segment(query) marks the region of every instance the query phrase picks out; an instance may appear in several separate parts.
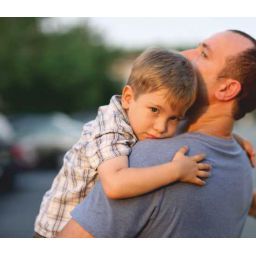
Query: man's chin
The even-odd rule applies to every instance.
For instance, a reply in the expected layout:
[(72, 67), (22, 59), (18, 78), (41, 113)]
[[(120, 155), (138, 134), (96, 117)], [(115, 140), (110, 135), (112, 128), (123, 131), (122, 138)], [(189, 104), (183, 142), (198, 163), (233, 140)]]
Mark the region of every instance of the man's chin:
[(201, 83), (199, 87), (199, 90), (197, 95), (196, 100), (193, 105), (189, 108), (186, 114), (186, 117), (187, 115), (189, 121), (193, 121), (194, 122), (196, 120), (207, 110), (209, 103), (207, 95), (207, 91), (205, 90), (205, 86)]
[(195, 123), (197, 119), (206, 112), (207, 106), (207, 102), (205, 101), (196, 101), (189, 109), (186, 114), (188, 121), (189, 124)]

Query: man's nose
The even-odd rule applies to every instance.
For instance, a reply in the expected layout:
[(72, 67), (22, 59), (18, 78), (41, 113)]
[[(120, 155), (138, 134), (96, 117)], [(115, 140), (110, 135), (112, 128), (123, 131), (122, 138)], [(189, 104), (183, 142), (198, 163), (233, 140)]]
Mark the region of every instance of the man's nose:
[(188, 49), (190, 50), (185, 50), (180, 52), (181, 54), (189, 60), (192, 61), (194, 61), (196, 57), (196, 53), (194, 49)]

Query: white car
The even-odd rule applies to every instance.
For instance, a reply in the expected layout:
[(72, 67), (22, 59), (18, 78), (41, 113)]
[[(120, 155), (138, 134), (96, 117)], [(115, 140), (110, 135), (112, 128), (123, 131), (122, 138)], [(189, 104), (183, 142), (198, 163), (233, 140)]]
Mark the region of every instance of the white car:
[(57, 164), (59, 165), (64, 154), (79, 138), (82, 131), (83, 123), (73, 119), (62, 113), (52, 113), (54, 114), (27, 115), (17, 118), (12, 122), (16, 132), (15, 147), (18, 153), (20, 150), (21, 157), (26, 166), (24, 167), (33, 168), (38, 166), (38, 165), (43, 163), (52, 167)]

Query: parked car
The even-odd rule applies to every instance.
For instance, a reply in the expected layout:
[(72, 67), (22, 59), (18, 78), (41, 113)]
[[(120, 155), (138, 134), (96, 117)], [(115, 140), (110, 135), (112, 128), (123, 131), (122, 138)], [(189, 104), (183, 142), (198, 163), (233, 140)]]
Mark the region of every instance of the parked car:
[(67, 115), (62, 113), (54, 113), (50, 114), (34, 114), (19, 116), (11, 119), (14, 128), (16, 132), (15, 143), (13, 150), (19, 155), (25, 168), (34, 168), (43, 165), (49, 167), (56, 167), (61, 165), (64, 153), (78, 140), (82, 131), (83, 123), (71, 118)]
[(12, 127), (6, 117), (2, 114), (0, 114), (0, 192), (4, 192), (9, 190), (12, 188), (14, 179), (14, 174), (16, 170), (15, 165), (16, 162), (15, 155), (13, 155), (12, 148), (14, 136), (14, 132)]
[(0, 140), (0, 192), (4, 192), (9, 190), (12, 188), (14, 179), (14, 172), (12, 158), (10, 147), (9, 145)]

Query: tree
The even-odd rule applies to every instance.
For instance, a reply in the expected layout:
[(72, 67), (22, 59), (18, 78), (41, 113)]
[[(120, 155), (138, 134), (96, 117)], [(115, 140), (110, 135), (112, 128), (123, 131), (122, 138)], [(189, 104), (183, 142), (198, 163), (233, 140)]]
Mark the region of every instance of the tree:
[(2, 38), (0, 42), (0, 93), (2, 101), (1, 111), (6, 113), (23, 112), (34, 112), (63, 111), (68, 113), (78, 111), (95, 108), (99, 105), (107, 103), (112, 95), (117, 91), (117, 81), (113, 81), (109, 75), (109, 68), (114, 60), (119, 56), (120, 51), (106, 47), (103, 38), (89, 27), (88, 23), (83, 24), (65, 32), (43, 33), (40, 28), (40, 19), (36, 18), (0, 18), (0, 29)]

